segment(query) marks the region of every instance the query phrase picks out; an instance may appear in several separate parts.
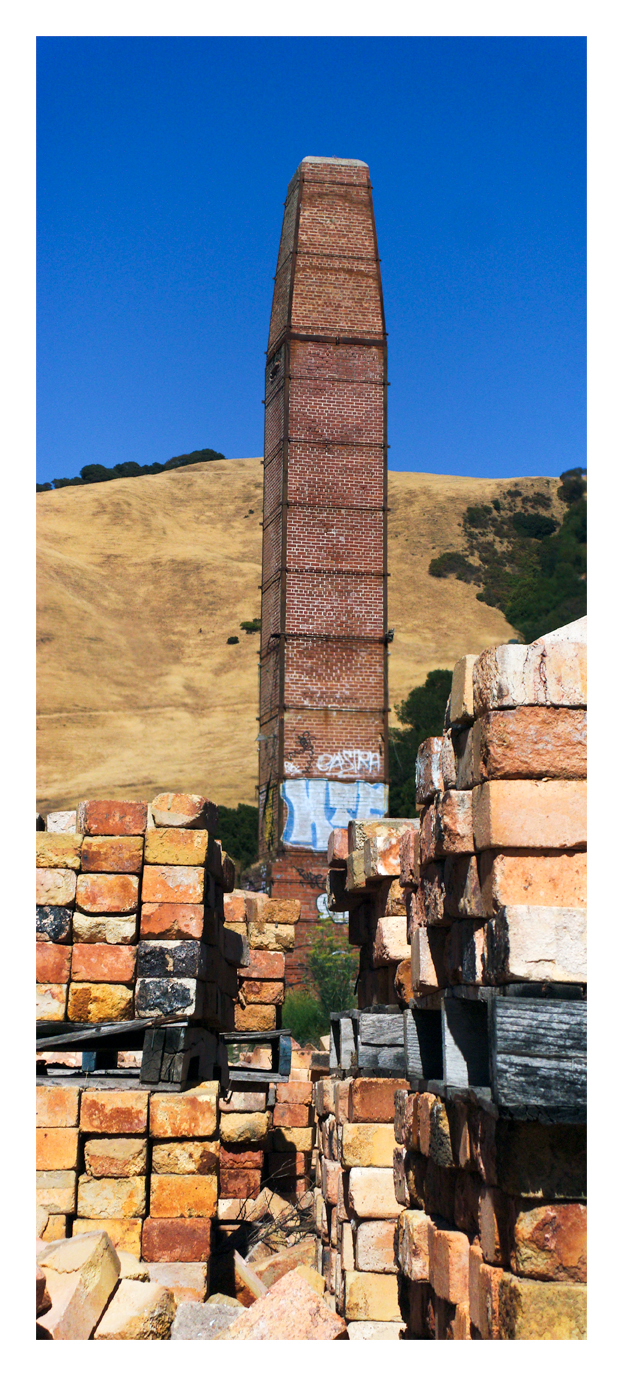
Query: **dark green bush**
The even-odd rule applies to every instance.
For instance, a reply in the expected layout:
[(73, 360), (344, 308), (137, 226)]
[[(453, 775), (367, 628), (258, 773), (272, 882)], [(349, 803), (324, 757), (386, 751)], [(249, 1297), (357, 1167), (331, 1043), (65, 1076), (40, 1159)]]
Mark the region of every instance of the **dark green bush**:
[(501, 512), (501, 504), (498, 498), (492, 500), (492, 505), (495, 511), (499, 513)]
[(471, 562), (461, 553), (457, 551), (449, 551), (431, 560), (428, 571), (431, 576), (438, 578), (445, 578), (451, 576), (468, 583), (482, 580), (479, 567)]
[(359, 952), (347, 945), (347, 933), (342, 932), (332, 923), (326, 922), (317, 932), (310, 944), (307, 962), (310, 977), (317, 992), (319, 1004), (327, 1021), (331, 1012), (353, 1007), (354, 997), (354, 984), (359, 962)]
[(464, 518), (464, 523), (468, 526), (477, 529), (485, 529), (489, 522), (489, 518), (492, 512), (492, 507), (487, 504), (479, 504), (481, 505), (468, 506)]
[(417, 686), (395, 709), (402, 729), (394, 727), (390, 729), (389, 738), (389, 815), (395, 817), (406, 817), (415, 816), (415, 765), (418, 747), (426, 737), (442, 734), (446, 703), (451, 690), (452, 672), (445, 669), (437, 669), (429, 672), (424, 684)]
[(512, 519), (512, 525), (519, 534), (527, 537), (540, 540), (554, 533), (557, 528), (557, 523), (553, 518), (534, 512), (519, 511), (514, 513)]
[(290, 1031), (294, 1039), (301, 1045), (311, 1043), (319, 1048), (320, 1037), (329, 1034), (330, 1022), (329, 1017), (324, 1011), (319, 1001), (312, 993), (299, 989), (287, 991), (282, 1009), (282, 1026)]
[(235, 862), (238, 874), (256, 861), (258, 854), (258, 808), (252, 805), (241, 803), (235, 808), (220, 805), (218, 811), (218, 823), (216, 835), (222, 843), (225, 850)]
[(261, 617), (257, 617), (250, 620), (246, 620), (240, 623), (240, 627), (248, 634), (252, 634), (261, 631)]
[[(209, 449), (201, 449), (190, 453), (174, 457), (164, 463), (155, 462), (147, 465), (141, 465), (133, 461), (122, 462), (109, 468), (101, 464), (87, 464), (80, 471), (80, 477), (69, 479), (53, 479), (53, 488), (97, 482), (109, 481), (119, 478), (154, 474), (201, 462), (222, 460), (226, 457), (220, 452)], [(49, 489), (50, 485), (37, 485), (37, 491)]]
[(226, 644), (233, 644), (239, 644), (239, 637), (233, 635), (229, 637), (228, 636)]

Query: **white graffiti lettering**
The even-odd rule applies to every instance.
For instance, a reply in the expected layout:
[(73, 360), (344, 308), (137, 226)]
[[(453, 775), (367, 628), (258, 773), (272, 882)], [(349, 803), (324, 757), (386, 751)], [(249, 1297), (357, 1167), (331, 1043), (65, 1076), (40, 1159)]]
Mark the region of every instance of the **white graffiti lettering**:
[(373, 774), (379, 772), (381, 768), (381, 758), (379, 752), (357, 749), (345, 749), (321, 754), (317, 760), (317, 768), (324, 776), (337, 775), (341, 778), (347, 776), (359, 777), (364, 774)]

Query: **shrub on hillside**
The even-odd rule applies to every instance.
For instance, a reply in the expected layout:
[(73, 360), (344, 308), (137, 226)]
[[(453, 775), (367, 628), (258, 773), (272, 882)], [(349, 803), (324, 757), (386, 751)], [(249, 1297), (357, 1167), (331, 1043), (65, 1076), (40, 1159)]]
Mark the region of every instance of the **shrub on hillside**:
[(220, 805), (218, 811), (218, 823), (216, 835), (225, 850), (235, 862), (238, 875), (244, 869), (256, 862), (258, 854), (258, 808), (252, 805), (241, 803), (235, 808)]
[(425, 738), (442, 734), (446, 704), (451, 689), (452, 675), (450, 670), (438, 669), (429, 672), (424, 684), (413, 689), (395, 709), (401, 728), (391, 728), (389, 735), (389, 815), (393, 817), (415, 817), (415, 765), (418, 747)]
[(452, 576), (466, 583), (482, 581), (479, 566), (472, 563), (461, 553), (457, 551), (449, 551), (431, 560), (428, 573), (437, 578), (445, 578)]

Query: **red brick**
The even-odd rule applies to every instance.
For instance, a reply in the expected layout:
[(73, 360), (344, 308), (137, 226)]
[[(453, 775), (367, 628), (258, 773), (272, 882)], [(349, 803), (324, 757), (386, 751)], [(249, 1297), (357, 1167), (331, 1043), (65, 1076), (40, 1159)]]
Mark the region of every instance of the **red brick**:
[(276, 1104), (273, 1111), (273, 1122), (275, 1127), (307, 1127), (312, 1121), (311, 1108), (303, 1104)]
[(309, 1082), (289, 1082), (276, 1085), (276, 1100), (277, 1104), (311, 1104), (313, 1097), (313, 1085)]
[(285, 976), (285, 955), (281, 952), (277, 952), (257, 950), (250, 950), (250, 964), (241, 971), (241, 976), (245, 979), (271, 981), (283, 980)]
[(350, 1118), (352, 1122), (371, 1123), (393, 1123), (395, 1110), (394, 1097), (396, 1090), (410, 1089), (408, 1082), (402, 1079), (375, 1079), (359, 1078), (352, 1081), (350, 1092)]
[(206, 1261), (210, 1258), (211, 1224), (210, 1219), (168, 1219), (149, 1217), (144, 1220), (142, 1238), (142, 1256), (145, 1261), (160, 1261), (179, 1262)]
[(49, 943), (36, 943), (36, 979), (38, 983), (63, 984), (68, 982), (71, 964), (71, 947)]
[(106, 836), (136, 836), (144, 833), (147, 825), (147, 803), (126, 801), (98, 801), (82, 803), (80, 811), (84, 813), (84, 822), (79, 817), (79, 823), (86, 834)]
[(220, 1175), (220, 1195), (224, 1198), (256, 1199), (259, 1195), (261, 1187), (261, 1170), (241, 1169), (229, 1170), (221, 1166)]
[(75, 944), (72, 949), (71, 981), (83, 981), (129, 983), (134, 979), (136, 955), (136, 947), (128, 946), (116, 946), (103, 943)]
[(141, 1091), (98, 1091), (86, 1090), (82, 1092), (80, 1111), (80, 1130), (110, 1135), (120, 1135), (139, 1134), (145, 1132), (147, 1126), (149, 1093)]
[[(229, 1170), (243, 1170), (248, 1169), (261, 1171), (264, 1161), (264, 1151), (250, 1149), (244, 1144), (239, 1145), (221, 1143), (219, 1155), (221, 1168)], [(220, 1194), (226, 1196), (226, 1192), (221, 1187)]]
[(143, 838), (138, 836), (92, 837), (87, 836), (84, 840), (81, 855), (81, 867), (83, 872), (94, 872), (139, 874), (142, 868), (143, 856)]
[(348, 828), (336, 828), (329, 834), (327, 857), (329, 865), (333, 867), (339, 866), (345, 867), (349, 848), (348, 845)]
[(141, 908), (140, 933), (141, 939), (201, 939), (204, 926), (204, 904), (188, 904), (168, 903), (143, 903)]
[(77, 907), (88, 913), (109, 913), (120, 914), (134, 911), (138, 905), (138, 877), (127, 875), (84, 874), (77, 877), (76, 902)]
[(204, 872), (202, 868), (191, 866), (170, 866), (146, 865), (143, 870), (142, 897), (145, 902), (154, 903), (198, 904), (202, 902), (204, 894)]

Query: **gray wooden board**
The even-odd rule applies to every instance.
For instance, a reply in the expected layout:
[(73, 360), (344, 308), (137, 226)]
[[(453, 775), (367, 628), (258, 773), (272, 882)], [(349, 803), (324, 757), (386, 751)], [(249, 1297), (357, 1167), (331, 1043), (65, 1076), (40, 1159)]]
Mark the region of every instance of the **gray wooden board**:
[(409, 1079), (435, 1079), (443, 1077), (443, 1069), (441, 1015), (440, 1010), (430, 1010), (406, 1009), (403, 1014), (404, 1030), (404, 1039), (407, 1074)]
[(364, 1046), (360, 1043), (358, 1053), (358, 1065), (360, 1069), (370, 1070), (379, 1069), (392, 1070), (404, 1075), (405, 1071), (405, 1059), (404, 1046), (380, 1047)]
[(340, 1039), (339, 1062), (340, 1068), (347, 1070), (356, 1064), (356, 1047), (355, 1038), (352, 1020), (347, 1017), (340, 1018)]
[(404, 1046), (404, 1029), (402, 1013), (393, 1014), (361, 1014), (359, 1021), (359, 1044), (375, 1046)]
[(444, 999), (442, 1007), (443, 1076), (447, 1083), (459, 1086), (486, 1086), (490, 1084), (488, 1022), (486, 1005), (478, 1002)]
[(521, 1000), (497, 1001), (491, 1005), (491, 1053), (493, 1094), (499, 1104), (525, 1103), (553, 1108), (557, 1106), (580, 1106), (586, 1103), (586, 1004), (580, 1001), (560, 1000)]

